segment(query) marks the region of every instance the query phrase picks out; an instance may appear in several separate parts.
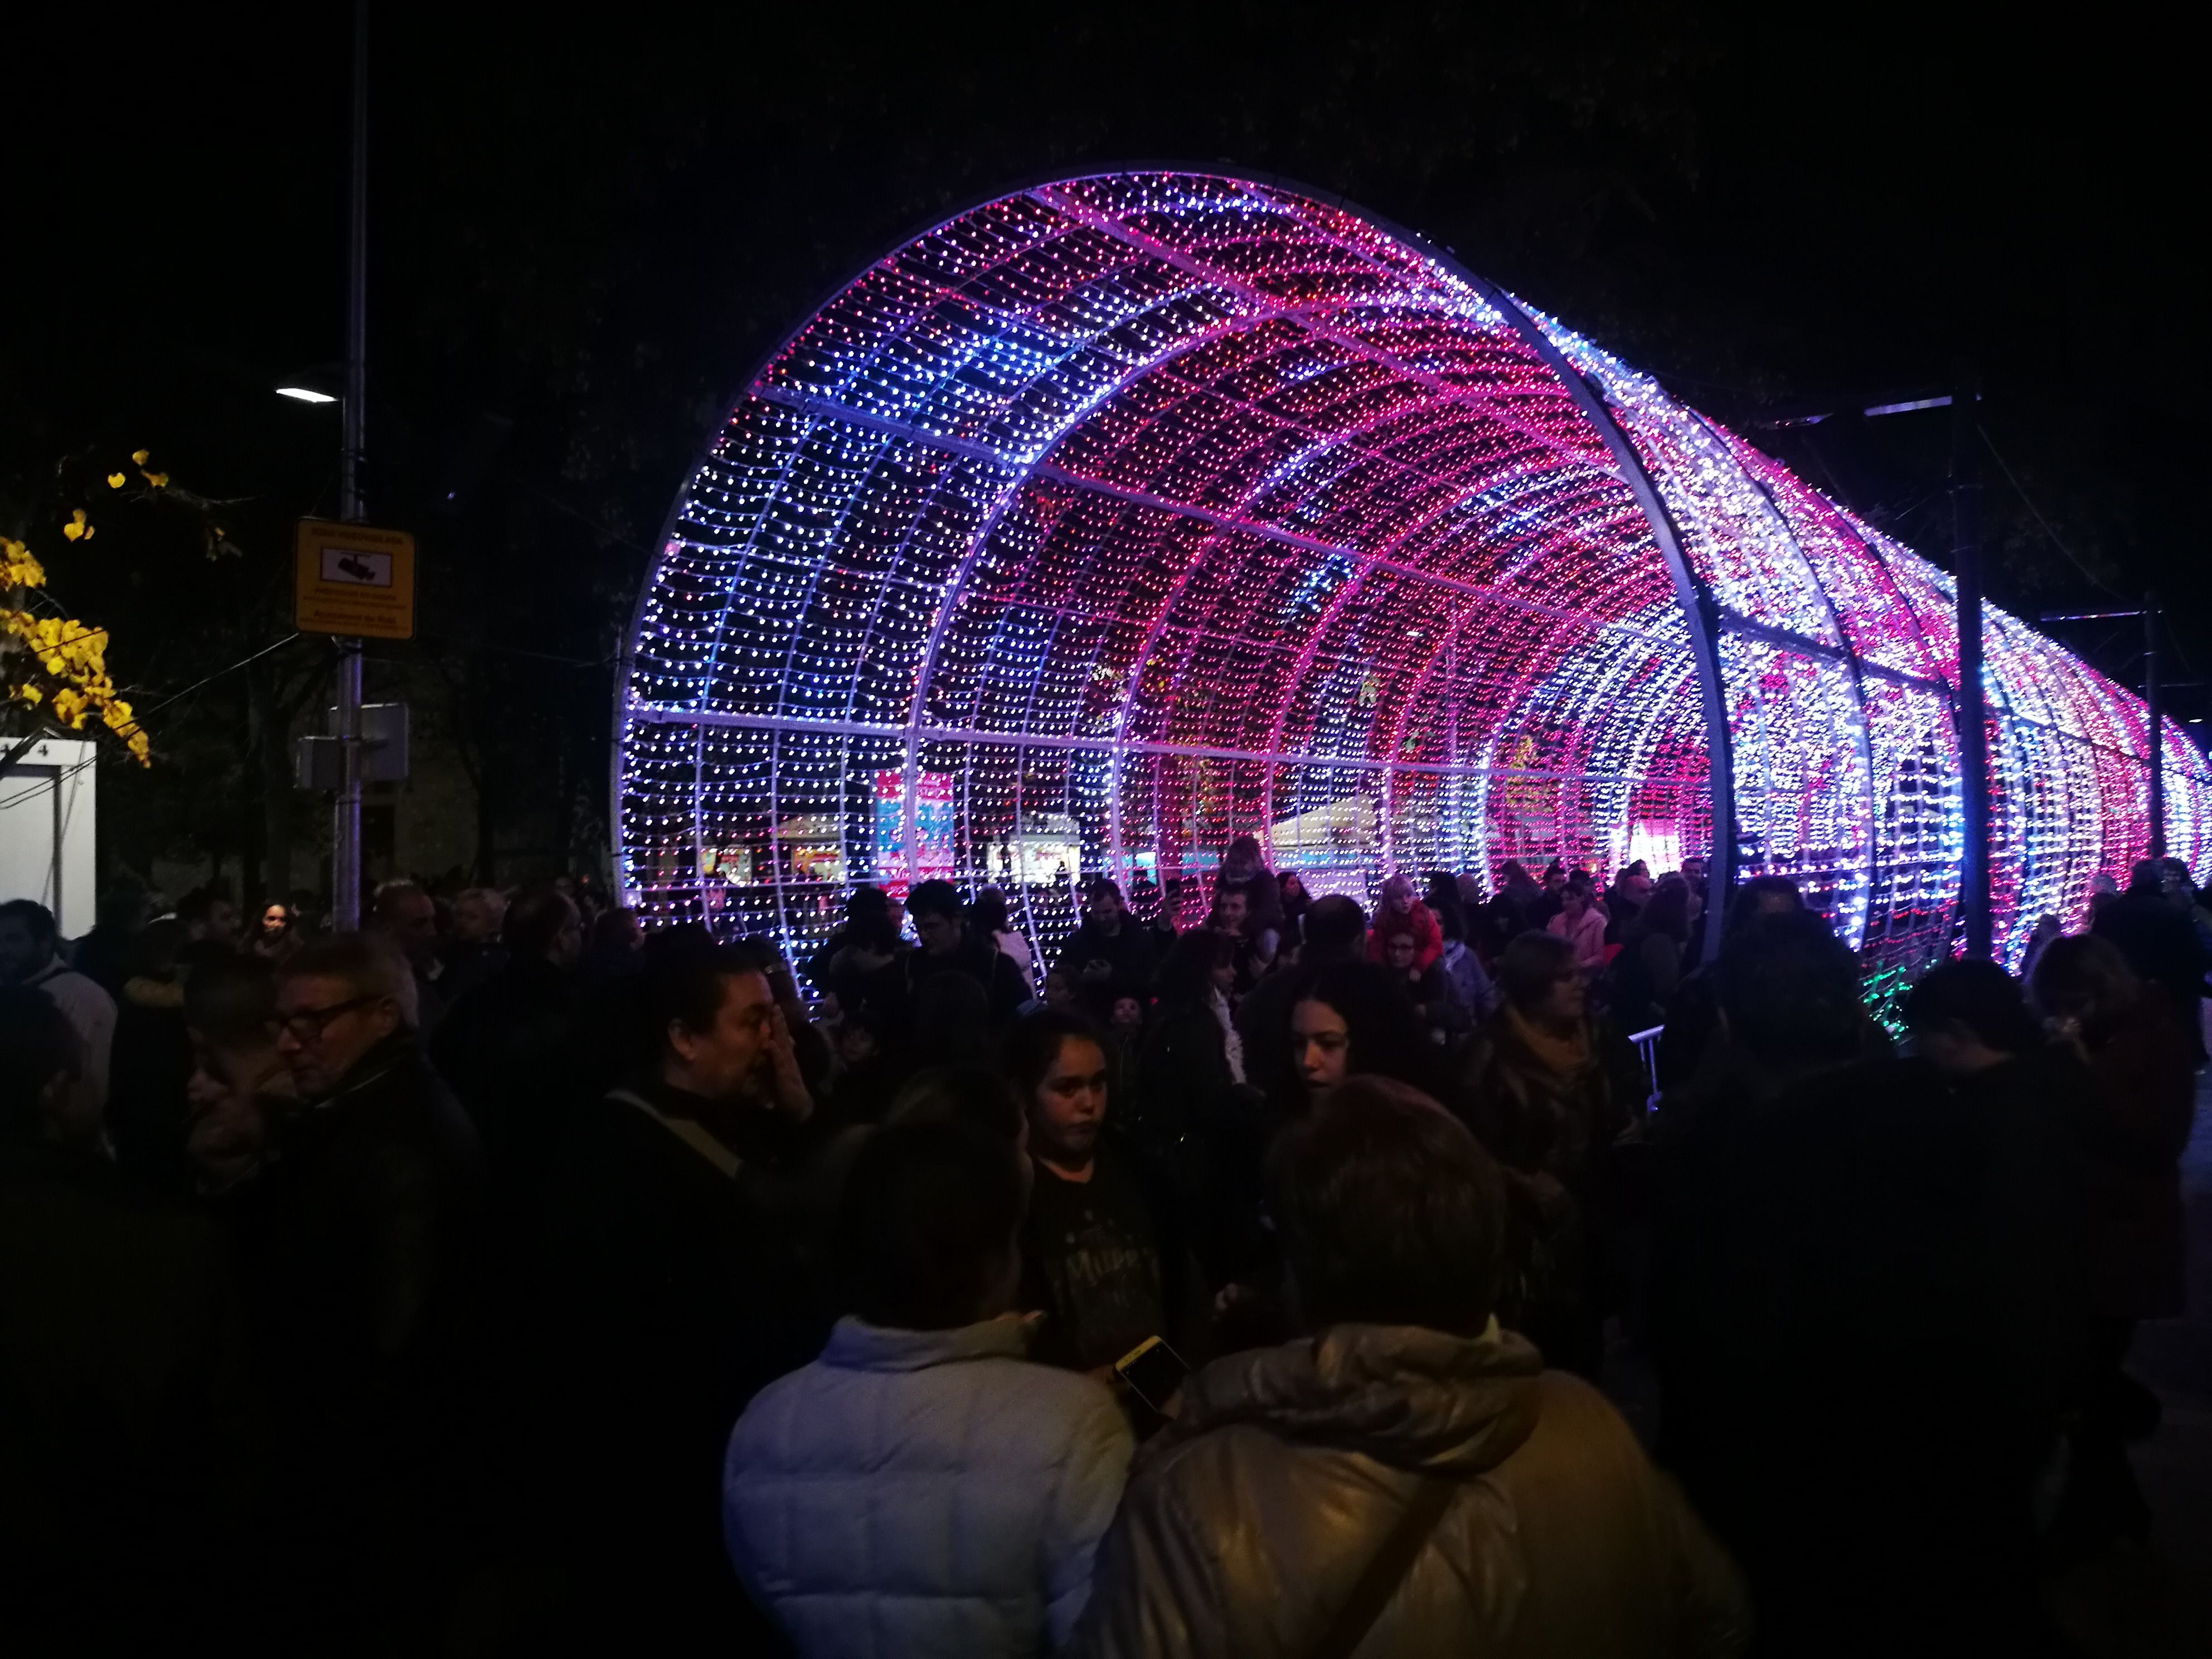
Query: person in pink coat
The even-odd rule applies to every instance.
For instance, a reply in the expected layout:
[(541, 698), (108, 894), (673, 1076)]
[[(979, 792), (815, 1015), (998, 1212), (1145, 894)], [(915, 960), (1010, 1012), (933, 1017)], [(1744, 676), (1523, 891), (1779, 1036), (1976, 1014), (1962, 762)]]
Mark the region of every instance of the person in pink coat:
[(1566, 939), (1575, 949), (1577, 966), (1593, 972), (1605, 966), (1607, 916), (1596, 905), (1593, 889), (1586, 878), (1571, 879), (1563, 895), (1563, 908), (1548, 922), (1547, 932)]

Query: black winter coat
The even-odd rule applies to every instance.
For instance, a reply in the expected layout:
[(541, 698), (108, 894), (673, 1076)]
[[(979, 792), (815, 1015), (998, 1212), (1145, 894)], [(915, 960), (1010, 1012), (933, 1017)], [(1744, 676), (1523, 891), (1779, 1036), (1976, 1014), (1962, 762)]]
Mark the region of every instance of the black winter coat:
[(698, 1629), (753, 1622), (721, 1550), (720, 1467), (728, 1434), (753, 1391), (816, 1354), (823, 1335), (785, 1246), (764, 1227), (750, 1182), (783, 1155), (777, 1127), (763, 1117), (758, 1143), (740, 1147), (745, 1122), (666, 1085), (653, 1084), (579, 1105), (549, 1188), (546, 1213), (550, 1387), (562, 1403), (563, 1534), (588, 1593), (584, 1614), (643, 1650)]
[[(1122, 994), (1147, 998), (1158, 957), (1150, 928), (1125, 914), (1115, 933), (1109, 935), (1094, 921), (1086, 920), (1070, 938), (1055, 963), (1081, 999), (1101, 1015), (1110, 1013), (1111, 997)], [(1085, 968), (1100, 961), (1106, 964), (1109, 973), (1103, 983), (1085, 977)]]
[(244, 1528), (258, 1471), (234, 1285), (216, 1231), (189, 1208), (152, 1199), (103, 1159), (53, 1146), (0, 1144), (0, 1650), (28, 1654), (181, 1651), (216, 1643), (215, 1619), (234, 1643), (239, 1610), (205, 1591), (251, 1553)]
[(271, 1130), (272, 1155), (259, 1177), (224, 1207), (242, 1231), (255, 1364), (276, 1414), (280, 1546), (294, 1557), (280, 1577), (300, 1619), (350, 1626), (434, 1603), (474, 1522), (480, 1407), (478, 1358), (482, 1237), (479, 1142), (465, 1115), (423, 1060), (413, 1034), (400, 1032), (368, 1051), (324, 1102), (301, 1107)]
[(2208, 963), (2205, 952), (2187, 911), (2177, 908), (2158, 890), (2133, 887), (2102, 908), (2093, 923), (2092, 933), (2118, 947), (2137, 975), (2159, 986), (2165, 993), (2176, 1021), (2195, 1045), (2199, 1040), (2198, 1010)]
[(515, 959), (457, 1003), (429, 1042), (430, 1055), (476, 1125), (494, 1188), (504, 1194), (533, 1190), (542, 1183), (565, 1133), (566, 1118), (578, 1097), (598, 1092), (579, 1072), (588, 1068), (578, 1039), (578, 1011), (574, 975), (538, 957)]

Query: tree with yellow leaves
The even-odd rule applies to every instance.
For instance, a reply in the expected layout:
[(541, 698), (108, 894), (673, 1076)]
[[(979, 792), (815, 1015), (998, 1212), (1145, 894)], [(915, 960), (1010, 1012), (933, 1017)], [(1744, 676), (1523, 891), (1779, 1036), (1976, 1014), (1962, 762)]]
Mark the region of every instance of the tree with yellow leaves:
[[(0, 536), (0, 690), (8, 738), (0, 754), (0, 774), (4, 774), (42, 737), (82, 732), (94, 718), (141, 766), (150, 764), (150, 742), (129, 702), (119, 696), (105, 663), (109, 638), (106, 629), (33, 608), (34, 599), (44, 592), (47, 575), (40, 561), (22, 541)], [(95, 533), (88, 513), (78, 507), (60, 527), (64, 539), (75, 543), (89, 539)], [(165, 476), (147, 475), (153, 489), (167, 484)], [(143, 470), (146, 460), (143, 451), (136, 459)], [(111, 487), (120, 488), (119, 476), (111, 479)]]

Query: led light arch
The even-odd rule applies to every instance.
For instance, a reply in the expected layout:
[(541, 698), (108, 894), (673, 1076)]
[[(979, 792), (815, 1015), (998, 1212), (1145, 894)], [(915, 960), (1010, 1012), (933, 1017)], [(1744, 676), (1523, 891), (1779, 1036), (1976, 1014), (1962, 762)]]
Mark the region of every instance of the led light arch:
[[(750, 384), (678, 500), (642, 596), (618, 694), (614, 816), (617, 878), (650, 924), (695, 920), (805, 948), (833, 926), (850, 884), (946, 877), (1004, 885), (1048, 950), (1075, 923), (1075, 884), (1098, 870), (1141, 882), (1203, 874), (1234, 835), (1255, 834), (1278, 865), (1365, 897), (1388, 869), (1480, 869), (1555, 855), (1595, 868), (1694, 854), (1795, 878), (1860, 951), (1876, 1000), (1952, 948), (1960, 847), (1951, 588), (1946, 575), (1564, 325), (1349, 206), (1273, 184), (1185, 173), (1131, 172), (1068, 179), (983, 204), (888, 253), (803, 324)], [(1996, 939), (2010, 962), (2042, 911), (2078, 917), (2092, 873), (2123, 870), (2148, 841), (2147, 715), (2141, 702), (1994, 606), (1986, 612)], [(2194, 866), (2205, 853), (2212, 771), (2170, 721), (2166, 743), (2168, 845)]]

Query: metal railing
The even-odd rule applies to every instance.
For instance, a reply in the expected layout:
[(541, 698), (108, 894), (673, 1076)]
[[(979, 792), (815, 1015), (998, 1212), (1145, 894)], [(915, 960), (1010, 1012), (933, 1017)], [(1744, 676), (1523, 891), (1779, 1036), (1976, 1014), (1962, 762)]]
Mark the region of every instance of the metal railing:
[(1663, 1024), (1643, 1030), (1629, 1034), (1628, 1040), (1636, 1048), (1639, 1059), (1644, 1066), (1650, 1086), (1644, 1105), (1646, 1115), (1655, 1109), (1659, 1101), (1661, 1091), (1657, 1073), (1658, 1045), (1664, 1030)]

